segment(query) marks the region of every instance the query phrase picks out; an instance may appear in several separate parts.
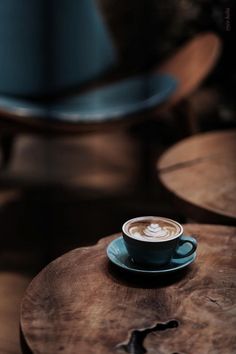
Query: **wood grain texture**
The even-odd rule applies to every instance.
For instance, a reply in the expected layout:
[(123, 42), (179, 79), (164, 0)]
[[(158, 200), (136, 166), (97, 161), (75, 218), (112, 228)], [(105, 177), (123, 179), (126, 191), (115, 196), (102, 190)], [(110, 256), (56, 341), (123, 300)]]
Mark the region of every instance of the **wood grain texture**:
[[(235, 158), (236, 146), (236, 130), (229, 130), (200, 134), (186, 139), (175, 145), (165, 152), (158, 163), (158, 170), (161, 181), (167, 189), (177, 197), (181, 201), (187, 205), (186, 209), (193, 207), (197, 207), (203, 218), (205, 213), (205, 219), (212, 217), (218, 218), (218, 222), (222, 220), (227, 223), (236, 223), (236, 162)], [(194, 210), (194, 215), (188, 215), (196, 218), (198, 210)]]
[(20, 303), (22, 299), (24, 292), (30, 281), (30, 278), (24, 275), (12, 272), (2, 271), (1, 269), (0, 274), (0, 354), (20, 354), (21, 352), (20, 348), (19, 327), (20, 307)]
[(203, 33), (194, 38), (182, 47), (171, 57), (164, 62), (157, 70), (160, 73), (165, 73), (173, 76), (179, 81), (179, 86), (165, 106), (161, 107), (163, 109), (175, 104), (184, 98), (188, 97), (202, 82), (212, 70), (221, 52), (221, 41), (219, 37), (213, 33)]
[(102, 239), (96, 246), (76, 249), (60, 257), (43, 269), (30, 285), (23, 300), (21, 311), (21, 327), (26, 341), (34, 354), (81, 354), (130, 353), (134, 354), (151, 353), (155, 354), (178, 353), (194, 354), (213, 353), (233, 354), (236, 350), (235, 328), (236, 324), (236, 298), (235, 294), (236, 280), (235, 274), (236, 228), (223, 226), (201, 225), (189, 225), (184, 226), (186, 234), (194, 234), (199, 243), (198, 255), (194, 264), (186, 270), (169, 277), (147, 278), (136, 277), (119, 271), (109, 263), (105, 252), (108, 244), (116, 235)]

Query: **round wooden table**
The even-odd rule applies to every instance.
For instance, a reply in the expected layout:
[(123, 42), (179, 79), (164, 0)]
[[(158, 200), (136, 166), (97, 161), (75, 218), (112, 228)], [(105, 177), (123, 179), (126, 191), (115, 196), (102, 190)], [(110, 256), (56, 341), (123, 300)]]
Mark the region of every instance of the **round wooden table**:
[(192, 353), (196, 354), (209, 353), (217, 353), (232, 354), (236, 349), (235, 327), (236, 319), (235, 313), (236, 303), (236, 280), (235, 276), (236, 228), (232, 227), (208, 225), (189, 225), (184, 226), (185, 233), (194, 235), (198, 241), (198, 254), (194, 263), (188, 268), (171, 276), (143, 278), (119, 271), (107, 260), (106, 249), (108, 243), (118, 235), (101, 239), (95, 246), (76, 249), (58, 258), (41, 271), (28, 287), (21, 306), (21, 324), (23, 344), (35, 354), (76, 354), (145, 353)]
[(160, 179), (164, 186), (174, 195), (181, 206), (185, 214), (195, 220), (206, 222), (213, 222), (231, 224), (236, 224), (236, 161), (235, 157), (236, 147), (236, 130), (230, 130), (226, 131), (219, 131), (200, 134), (183, 140), (172, 147), (164, 153), (158, 162), (158, 171)]

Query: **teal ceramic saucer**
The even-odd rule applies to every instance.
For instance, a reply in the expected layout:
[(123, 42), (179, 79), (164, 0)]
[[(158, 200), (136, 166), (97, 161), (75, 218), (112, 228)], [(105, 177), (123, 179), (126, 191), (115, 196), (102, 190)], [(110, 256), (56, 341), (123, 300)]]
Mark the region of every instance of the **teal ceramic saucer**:
[(189, 265), (195, 260), (196, 256), (196, 252), (189, 256), (181, 259), (172, 259), (168, 265), (161, 267), (144, 268), (134, 263), (129, 256), (123, 240), (123, 236), (117, 238), (110, 243), (107, 248), (107, 255), (110, 261), (117, 266), (127, 271), (137, 273), (153, 275), (163, 273), (167, 273), (174, 272), (178, 270), (182, 269)]

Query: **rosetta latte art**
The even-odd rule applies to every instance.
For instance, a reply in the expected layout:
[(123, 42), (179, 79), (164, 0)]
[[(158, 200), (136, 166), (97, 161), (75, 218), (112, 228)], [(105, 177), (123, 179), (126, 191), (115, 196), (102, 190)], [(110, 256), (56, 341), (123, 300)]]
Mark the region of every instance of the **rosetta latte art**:
[(175, 236), (176, 232), (176, 228), (175, 228), (171, 226), (162, 226), (162, 228), (159, 224), (155, 223), (148, 224), (145, 228), (141, 229), (137, 226), (131, 227), (129, 231), (132, 236), (139, 239), (143, 239), (145, 238), (151, 240), (151, 239), (155, 239), (170, 238), (174, 236)]

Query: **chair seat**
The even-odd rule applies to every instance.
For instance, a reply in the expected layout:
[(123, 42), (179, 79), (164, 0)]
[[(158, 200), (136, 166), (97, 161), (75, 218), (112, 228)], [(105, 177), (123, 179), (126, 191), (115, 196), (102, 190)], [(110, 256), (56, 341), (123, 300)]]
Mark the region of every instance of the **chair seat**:
[(110, 84), (82, 95), (72, 97), (50, 106), (50, 116), (55, 119), (64, 120), (68, 120), (72, 122), (81, 121), (85, 122), (115, 119), (123, 117), (150, 109), (166, 100), (168, 96), (172, 94), (178, 84), (175, 79), (167, 75), (145, 75), (123, 80), (116, 83)]
[(107, 85), (79, 95), (74, 95), (68, 98), (53, 102), (48, 104), (38, 103), (28, 100), (5, 96), (0, 96), (0, 112), (4, 117), (4, 112), (16, 117), (37, 118), (73, 123), (90, 123), (107, 121), (125, 117), (151, 108), (165, 101), (174, 91), (177, 85), (176, 80), (168, 75), (159, 75), (147, 75), (121, 80), (118, 82)]

